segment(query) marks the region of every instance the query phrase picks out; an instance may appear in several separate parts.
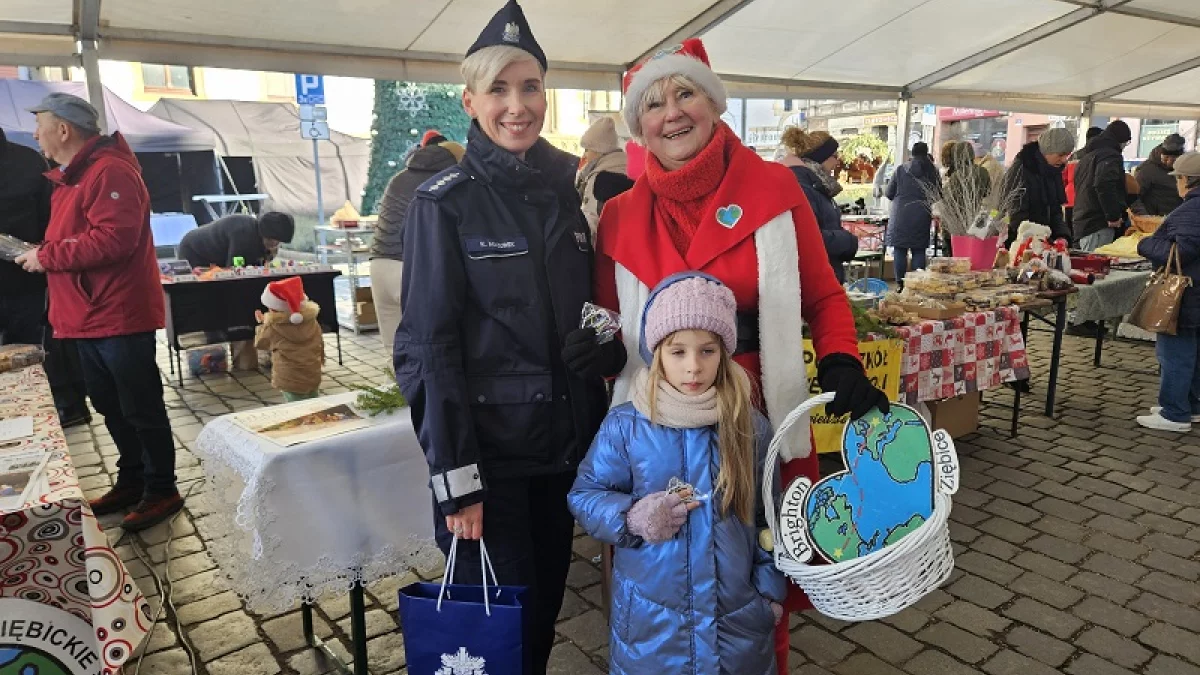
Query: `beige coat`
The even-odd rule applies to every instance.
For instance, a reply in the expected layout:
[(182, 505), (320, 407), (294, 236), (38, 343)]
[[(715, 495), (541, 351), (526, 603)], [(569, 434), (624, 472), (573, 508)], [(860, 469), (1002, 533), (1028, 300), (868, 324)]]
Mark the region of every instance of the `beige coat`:
[(255, 345), (257, 349), (270, 350), (272, 359), (272, 386), (281, 391), (301, 394), (317, 391), (322, 379), (322, 371), (325, 355), (321, 328), (317, 322), (319, 306), (311, 301), (305, 301), (301, 307), (302, 322), (298, 324), (290, 323), (288, 312), (270, 311), (265, 314), (262, 323), (256, 330)]
[(583, 167), (578, 173), (576, 186), (580, 193), (581, 199), (581, 208), (587, 220), (594, 242), (600, 216), (599, 209), (600, 205), (594, 194), (595, 181), (600, 172), (607, 171), (625, 175), (627, 167), (627, 160), (626, 153), (622, 150), (617, 150), (604, 155)]

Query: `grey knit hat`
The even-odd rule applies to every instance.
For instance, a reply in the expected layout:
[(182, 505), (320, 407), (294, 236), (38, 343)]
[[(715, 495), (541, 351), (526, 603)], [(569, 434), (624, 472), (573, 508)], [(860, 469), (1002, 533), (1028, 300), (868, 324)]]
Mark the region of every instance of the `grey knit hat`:
[(1075, 137), (1071, 132), (1064, 128), (1052, 128), (1040, 135), (1037, 141), (1040, 149), (1044, 155), (1049, 154), (1068, 154), (1074, 151), (1075, 147)]
[(1177, 133), (1172, 133), (1165, 138), (1160, 145), (1161, 149), (1161, 154), (1169, 156), (1179, 156), (1185, 153), (1185, 141), (1184, 137)]

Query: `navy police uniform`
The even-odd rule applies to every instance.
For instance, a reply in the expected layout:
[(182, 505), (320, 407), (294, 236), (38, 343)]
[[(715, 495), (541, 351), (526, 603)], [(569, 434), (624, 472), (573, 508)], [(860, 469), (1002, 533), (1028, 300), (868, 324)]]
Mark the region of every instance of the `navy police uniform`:
[[(435, 175), (418, 189), (406, 217), (401, 323), (395, 338), (394, 363), (399, 386), (410, 404), (414, 426), (429, 463), (439, 545), (447, 552), (453, 537), (446, 529), (444, 515), (485, 500), (483, 534), (500, 582), (530, 586), (533, 611), (530, 640), (533, 672), (544, 672), (570, 560), (573, 523), (565, 502), (576, 472), (606, 412), (607, 398), (602, 378), (583, 379), (564, 366), (561, 353), (564, 335), (578, 328), (583, 304), (591, 298), (593, 254), (573, 180), (576, 159), (540, 138), (523, 160), (495, 145), (473, 122), (463, 163)], [(478, 582), (477, 545), (459, 545), (459, 583)]]
[[(606, 413), (607, 397), (602, 376), (621, 371), (625, 355), (619, 339), (598, 347), (593, 334), (579, 329), (583, 304), (591, 298), (593, 258), (588, 228), (573, 183), (578, 159), (540, 139), (521, 158), (494, 144), (475, 121), (470, 128), (466, 153), (460, 164), (438, 173), (418, 188), (406, 214), (401, 322), (394, 341), (394, 368), (430, 469), (436, 538), (447, 555), (454, 537), (446, 527), (445, 516), (483, 502), (483, 534), (499, 583), (528, 587), (525, 654), (532, 674), (545, 674), (570, 562), (574, 523), (565, 502), (577, 469)], [(515, 46), (531, 54), (545, 71), (547, 63), (516, 0), (511, 0), (492, 19), (467, 54), (495, 45)], [(480, 549), (476, 541), (459, 544), (456, 583), (481, 583)]]

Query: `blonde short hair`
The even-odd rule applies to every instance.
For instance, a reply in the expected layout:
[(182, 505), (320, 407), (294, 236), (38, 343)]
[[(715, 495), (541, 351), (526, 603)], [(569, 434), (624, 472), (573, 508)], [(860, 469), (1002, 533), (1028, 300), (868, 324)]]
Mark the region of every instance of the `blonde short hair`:
[[(716, 112), (718, 107), (706, 90), (693, 80), (685, 75), (679, 74), (674, 74), (664, 77), (650, 84), (642, 97), (637, 110), (638, 119), (647, 112), (652, 104), (661, 104), (665, 102), (668, 88), (673, 84), (678, 88), (685, 88), (690, 90), (695, 94), (703, 97)], [(644, 137), (638, 137), (638, 141), (644, 141)]]
[(493, 45), (479, 50), (464, 59), (461, 65), (461, 71), (467, 89), (475, 93), (486, 90), (499, 76), (502, 71), (510, 65), (525, 60), (536, 62), (544, 79), (545, 71), (535, 57), (527, 51), (516, 47), (505, 45)]

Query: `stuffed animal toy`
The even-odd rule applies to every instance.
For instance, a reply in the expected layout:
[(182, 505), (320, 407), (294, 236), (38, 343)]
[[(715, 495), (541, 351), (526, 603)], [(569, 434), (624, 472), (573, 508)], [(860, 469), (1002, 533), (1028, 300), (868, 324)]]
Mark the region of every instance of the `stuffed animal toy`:
[(1051, 231), (1048, 226), (1024, 220), (1018, 228), (1017, 235), (1010, 248), (1010, 265), (1019, 266), (1028, 258), (1040, 258), (1053, 247), (1048, 243)]

